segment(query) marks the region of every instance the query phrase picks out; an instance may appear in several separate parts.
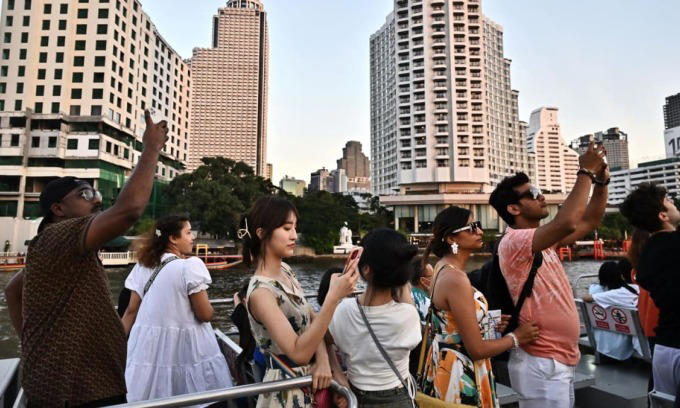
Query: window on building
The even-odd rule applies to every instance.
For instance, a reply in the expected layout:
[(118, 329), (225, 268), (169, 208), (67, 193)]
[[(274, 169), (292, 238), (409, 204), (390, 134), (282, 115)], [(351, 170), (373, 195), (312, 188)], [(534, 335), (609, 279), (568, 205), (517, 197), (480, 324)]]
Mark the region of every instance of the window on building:
[(30, 25), (30, 16), (26, 15), (27, 16), (23, 16), (22, 21), (22, 26), (26, 27)]
[(21, 100), (15, 100), (15, 111), (21, 111), (23, 106), (23, 101)]
[(97, 34), (107, 34), (107, 27), (109, 27), (105, 24), (98, 24), (97, 27)]
[(20, 49), (19, 55), (19, 59), (22, 60), (26, 60), (27, 56), (27, 49)]
[(76, 34), (81, 35), (83, 35), (87, 33), (87, 25), (85, 24), (78, 24), (76, 27)]
[(13, 10), (14, 8), (14, 0), (8, 0), (7, 3), (7, 9), (9, 10)]
[(48, 148), (55, 148), (57, 144), (57, 138), (56, 136), (52, 136), (48, 138)]
[(43, 103), (41, 102), (36, 102), (34, 107), (34, 111), (37, 113), (42, 113), (43, 111)]
[(40, 52), (39, 55), (39, 62), (42, 63), (46, 63), (47, 61), (47, 56), (48, 56), (47, 52)]
[(60, 14), (67, 14), (68, 12), (68, 4), (64, 3), (66, 4), (60, 4)]
[(35, 137), (35, 136), (31, 138), (31, 147), (34, 148), (38, 148), (40, 145), (40, 137)]
[(95, 72), (93, 78), (93, 82), (96, 83), (103, 83), (104, 81), (104, 73), (102, 72)]
[(16, 93), (18, 94), (22, 94), (24, 90), (24, 83), (22, 82), (18, 82), (16, 85)]
[(10, 50), (8, 49), (3, 49), (2, 52), (2, 59), (4, 60), (8, 60), (10, 57)]
[(11, 147), (15, 147), (19, 146), (20, 139), (20, 135), (18, 134), (12, 134), (11, 136), (10, 145)]
[(10, 32), (6, 32), (5, 34), (4, 32), (4, 43), (10, 43), (11, 41), (11, 34)]
[(67, 26), (67, 20), (63, 20), (63, 19), (58, 21), (58, 30), (66, 30)]
[(71, 105), (70, 108), (70, 115), (75, 116), (79, 116), (81, 112), (81, 109), (80, 105)]
[(8, 66), (1, 66), (0, 69), (0, 77), (7, 77), (8, 73)]
[(20, 77), (24, 77), (25, 75), (25, 65), (24, 67), (23, 65), (18, 67), (17, 76)]
[(71, 90), (71, 99), (81, 99), (82, 97), (82, 89), (76, 88), (75, 88)]
[(89, 139), (88, 144), (88, 149), (91, 150), (99, 150), (99, 139)]
[(38, 79), (40, 80), (44, 80), (46, 77), (46, 70), (44, 69), (38, 69)]
[(57, 45), (58, 47), (62, 47), (65, 46), (65, 36), (58, 36), (57, 39)]
[(75, 50), (81, 51), (85, 50), (86, 46), (86, 41), (84, 40), (76, 40), (75, 43)]
[(6, 92), (6, 83), (2, 82), (4, 83), (0, 83), (0, 94), (5, 94)]
[(98, 10), (98, 18), (103, 19), (108, 18), (109, 13), (109, 10), (105, 8), (103, 8)]
[(78, 9), (77, 14), (78, 19), (86, 19), (88, 16), (88, 9), (84, 8), (82, 9)]
[(110, 141), (106, 141), (106, 145), (104, 146), (106, 146), (105, 150), (107, 153), (111, 153), (112, 147), (112, 143)]
[(95, 66), (101, 67), (105, 66), (105, 57), (103, 56), (96, 56), (95, 59)]
[(50, 28), (50, 20), (43, 20), (42, 23), (42, 29), (45, 30), (49, 30)]
[(28, 43), (29, 33), (25, 32), (22, 32), (21, 35), (21, 43)]
[(53, 96), (60, 96), (61, 94), (61, 86), (59, 85), (54, 85), (53, 88)]
[(74, 66), (79, 67), (85, 66), (84, 65), (84, 56), (75, 56), (74, 59)]
[(82, 83), (83, 81), (83, 73), (81, 72), (74, 72), (72, 75), (72, 82), (77, 83)]
[(13, 23), (13, 16), (7, 16), (6, 19), (6, 24), (4, 24), (8, 27), (11, 27)]
[(51, 106), (51, 113), (56, 114), (58, 114), (60, 109), (60, 104), (57, 102), (53, 102)]
[(95, 105), (91, 106), (91, 115), (94, 116), (101, 116), (102, 112), (102, 106), (100, 105)]
[(78, 148), (78, 139), (68, 139), (67, 142), (67, 149), (70, 150), (77, 150)]
[(57, 52), (55, 56), (55, 62), (58, 63), (63, 63), (64, 61), (64, 53), (62, 52)]
[(106, 50), (106, 40), (97, 40), (96, 43), (96, 50)]
[(46, 14), (51, 14), (52, 6), (51, 4), (44, 4), (44, 9), (43, 13)]
[(25, 10), (29, 10), (31, 9), (32, 1), (30, 0), (24, 0), (24, 8)]
[(44, 96), (44, 85), (37, 85), (36, 88), (36, 96)]
[(47, 36), (41, 36), (40, 45), (40, 46), (45, 47), (49, 46), (49, 37)]
[(102, 99), (103, 97), (103, 89), (99, 88), (97, 88), (92, 90), (92, 99)]

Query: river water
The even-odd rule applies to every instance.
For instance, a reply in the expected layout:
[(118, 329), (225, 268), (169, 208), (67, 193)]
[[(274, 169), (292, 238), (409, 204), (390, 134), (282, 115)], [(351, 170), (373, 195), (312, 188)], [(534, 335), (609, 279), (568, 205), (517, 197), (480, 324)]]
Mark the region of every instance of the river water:
[[(247, 283), (250, 275), (245, 267), (239, 266), (231, 269), (212, 273), (213, 284), (209, 290), (210, 299), (221, 298), (232, 298), (234, 293), (243, 285)], [(343, 267), (343, 261), (338, 259), (315, 259), (308, 262), (298, 262), (291, 265), (306, 293), (316, 293), (320, 277), (325, 270), (331, 267)], [(0, 293), (0, 359), (19, 356), (19, 340), (10, 323), (6, 302), (3, 289)], [(589, 260), (581, 260), (572, 262), (565, 262), (564, 267), (572, 283), (580, 275), (587, 273), (597, 273), (601, 262)], [(131, 268), (132, 267), (107, 269), (110, 285), (112, 298), (116, 304), (118, 295)], [(212, 325), (223, 330), (228, 330), (232, 328), (229, 317), (232, 310), (232, 305), (215, 305), (216, 317)], [(484, 257), (474, 257), (468, 264), (468, 270), (476, 269), (489, 259)], [(0, 273), (0, 288), (4, 288), (14, 273)], [(581, 280), (577, 289), (580, 295), (592, 280)], [(315, 300), (311, 302), (316, 304)]]

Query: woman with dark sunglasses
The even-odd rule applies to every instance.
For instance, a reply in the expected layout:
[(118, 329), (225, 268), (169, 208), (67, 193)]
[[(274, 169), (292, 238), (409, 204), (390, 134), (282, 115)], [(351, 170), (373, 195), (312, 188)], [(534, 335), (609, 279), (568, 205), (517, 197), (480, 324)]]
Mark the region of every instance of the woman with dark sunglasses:
[(452, 403), (467, 404), (485, 408), (495, 408), (500, 407), (495, 392), (495, 385), (490, 358), (519, 345), (532, 342), (538, 335), (538, 327), (532, 323), (520, 325), (515, 331), (499, 339), (494, 333), (502, 333), (510, 316), (502, 316), (500, 324), (494, 329), (487, 302), (482, 293), (471, 285), (465, 270), (470, 255), (483, 246), (481, 223), (473, 218), (469, 210), (454, 205), (440, 212), (434, 220), (433, 237), (424, 255), (424, 262), (432, 252), (440, 258), (434, 268), (435, 272), (431, 288), (432, 314), (431, 318), (433, 341), (426, 358), (422, 389), (427, 395)]

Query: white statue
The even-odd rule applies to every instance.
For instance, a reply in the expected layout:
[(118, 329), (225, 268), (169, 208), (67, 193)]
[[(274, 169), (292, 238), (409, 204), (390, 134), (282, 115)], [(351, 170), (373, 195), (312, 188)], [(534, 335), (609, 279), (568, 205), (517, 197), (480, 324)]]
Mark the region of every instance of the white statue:
[(340, 230), (340, 238), (339, 242), (340, 246), (352, 246), (352, 233), (351, 229), (348, 228), (348, 223), (344, 221), (344, 225)]

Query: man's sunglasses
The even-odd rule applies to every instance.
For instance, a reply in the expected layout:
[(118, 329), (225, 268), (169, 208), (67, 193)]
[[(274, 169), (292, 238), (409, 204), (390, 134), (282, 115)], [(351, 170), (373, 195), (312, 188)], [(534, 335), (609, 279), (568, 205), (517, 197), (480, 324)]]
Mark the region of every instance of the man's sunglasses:
[(78, 194), (79, 197), (89, 202), (96, 198), (98, 201), (102, 201), (102, 196), (100, 192), (96, 190), (87, 188), (89, 189), (87, 189), (81, 190)]
[(521, 193), (518, 193), (518, 201), (524, 198), (528, 198), (533, 200), (537, 200), (539, 197), (543, 195), (542, 191), (537, 187), (533, 186), (530, 186), (528, 190)]
[(463, 227), (454, 230), (449, 234), (455, 234), (464, 231), (469, 230), (473, 233), (476, 233), (477, 231), (482, 229), (482, 225), (480, 221), (474, 221)]

